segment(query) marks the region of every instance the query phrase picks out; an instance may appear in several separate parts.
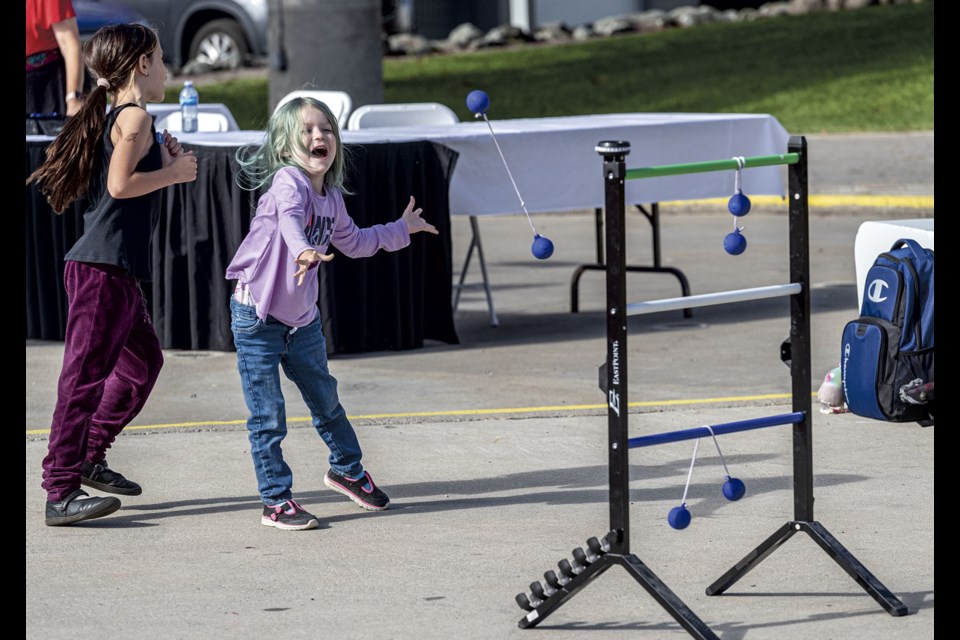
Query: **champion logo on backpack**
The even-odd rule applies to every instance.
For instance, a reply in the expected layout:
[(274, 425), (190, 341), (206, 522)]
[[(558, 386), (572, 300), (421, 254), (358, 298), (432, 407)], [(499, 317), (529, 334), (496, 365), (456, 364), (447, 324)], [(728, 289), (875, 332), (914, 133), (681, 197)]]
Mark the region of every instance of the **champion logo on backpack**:
[(868, 285), (858, 319), (847, 323), (843, 331), (841, 360), (844, 396), (851, 412), (861, 416), (893, 422), (917, 421), (926, 425), (932, 424), (934, 412), (934, 253), (911, 239), (899, 239), (888, 252), (877, 256), (865, 279)]
[(887, 300), (885, 293), (889, 287), (888, 283), (881, 279), (876, 279), (870, 283), (867, 290), (869, 300), (874, 303), (880, 303)]

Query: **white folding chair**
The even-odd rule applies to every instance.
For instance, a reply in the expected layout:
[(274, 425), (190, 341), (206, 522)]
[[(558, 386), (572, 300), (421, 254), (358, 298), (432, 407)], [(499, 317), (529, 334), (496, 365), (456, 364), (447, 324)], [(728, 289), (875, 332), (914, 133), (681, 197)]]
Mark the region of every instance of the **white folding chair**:
[(297, 97), (310, 97), (319, 100), (328, 106), (336, 118), (341, 129), (346, 128), (345, 125), (352, 109), (352, 99), (346, 92), (340, 91), (302, 90), (297, 90), (289, 93), (280, 100), (275, 107), (274, 112), (282, 105)]
[(381, 127), (396, 127), (426, 125), (457, 124), (459, 120), (455, 113), (445, 105), (434, 102), (423, 103), (387, 104), (375, 104), (365, 105), (352, 112), (346, 128), (353, 130)]
[[(226, 115), (221, 113), (198, 111), (197, 132), (224, 132), (232, 130), (229, 120)], [(163, 116), (157, 118), (155, 122), (155, 130), (160, 131), (167, 130), (171, 132), (182, 132), (182, 115), (179, 111), (175, 111)]]
[[(393, 127), (458, 124), (459, 120), (455, 113), (447, 106), (434, 102), (421, 103), (373, 104), (361, 106), (350, 115), (347, 128), (351, 130), (356, 130), (383, 127)], [(452, 310), (456, 313), (462, 289), (482, 287), (485, 291), (491, 325), (497, 327), (499, 323), (495, 310), (484, 258), (477, 217), (470, 215), (469, 219), (472, 236), (457, 284), (453, 286)], [(483, 282), (468, 284), (464, 283), (474, 250), (476, 249)]]

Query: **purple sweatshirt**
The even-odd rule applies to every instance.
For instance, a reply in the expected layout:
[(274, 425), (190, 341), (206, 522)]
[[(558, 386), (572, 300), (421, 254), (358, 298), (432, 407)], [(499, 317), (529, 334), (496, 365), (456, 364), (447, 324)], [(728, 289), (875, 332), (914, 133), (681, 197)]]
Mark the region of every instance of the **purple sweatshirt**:
[(406, 224), (401, 218), (391, 223), (358, 228), (346, 210), (341, 192), (336, 188), (325, 187), (326, 196), (318, 195), (303, 172), (295, 167), (284, 167), (275, 174), (271, 187), (259, 200), (249, 231), (226, 270), (226, 278), (247, 285), (256, 303), (257, 316), (264, 320), (268, 314), (288, 326), (303, 327), (313, 321), (318, 312), (318, 262), (311, 266), (302, 285), (297, 286), (294, 274), (298, 269), (294, 259), (309, 248), (325, 254), (330, 243), (348, 257), (368, 257), (380, 250), (395, 251), (410, 245), (410, 235)]

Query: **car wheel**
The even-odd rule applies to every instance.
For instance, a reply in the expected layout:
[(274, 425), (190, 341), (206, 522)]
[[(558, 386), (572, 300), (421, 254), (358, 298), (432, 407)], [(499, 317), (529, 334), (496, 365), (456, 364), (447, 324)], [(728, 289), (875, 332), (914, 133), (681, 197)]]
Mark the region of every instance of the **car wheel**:
[(189, 59), (196, 62), (214, 69), (236, 69), (242, 66), (249, 52), (247, 41), (238, 23), (229, 19), (218, 19), (208, 23), (199, 29), (194, 37), (190, 47)]

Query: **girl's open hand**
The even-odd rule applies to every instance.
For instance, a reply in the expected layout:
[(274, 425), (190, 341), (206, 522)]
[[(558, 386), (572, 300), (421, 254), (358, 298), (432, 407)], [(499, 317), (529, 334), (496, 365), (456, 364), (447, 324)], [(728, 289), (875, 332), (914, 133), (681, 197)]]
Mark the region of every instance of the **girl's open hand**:
[(298, 268), (293, 277), (297, 279), (297, 286), (301, 286), (304, 281), (306, 273), (312, 264), (322, 261), (329, 261), (334, 258), (334, 254), (323, 254), (313, 249), (309, 249), (302, 252), (295, 260)]
[(422, 209), (418, 208), (414, 209), (415, 201), (411, 195), (409, 203), (402, 215), (402, 219), (406, 222), (410, 235), (419, 232), (428, 232), (434, 234), (438, 234), (437, 229), (431, 224), (421, 218)]

